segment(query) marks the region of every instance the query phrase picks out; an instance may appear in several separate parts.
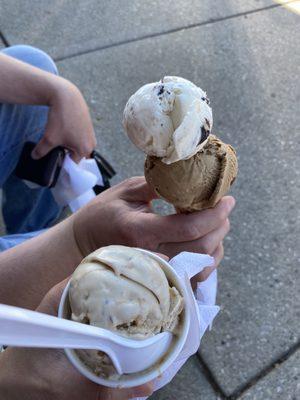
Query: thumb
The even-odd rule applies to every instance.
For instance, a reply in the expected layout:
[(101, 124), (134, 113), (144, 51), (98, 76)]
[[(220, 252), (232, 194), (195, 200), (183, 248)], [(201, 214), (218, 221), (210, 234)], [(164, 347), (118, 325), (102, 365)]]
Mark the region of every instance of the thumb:
[(58, 313), (59, 303), (64, 289), (70, 279), (70, 275), (69, 277), (65, 279), (59, 283), (49, 290), (49, 292), (45, 295), (40, 304), (37, 308), (37, 311), (51, 315), (57, 316)]
[(152, 381), (142, 385), (128, 389), (128, 392), (129, 398), (133, 399), (134, 398), (146, 397), (150, 396), (153, 392), (154, 388), (152, 387), (154, 386), (153, 381)]
[(31, 157), (34, 159), (39, 159), (43, 157), (47, 154), (49, 153), (49, 151), (55, 147), (55, 144), (50, 141), (49, 140), (47, 136), (43, 136), (41, 140), (38, 143), (33, 150), (31, 154)]
[(120, 189), (122, 189), (122, 193), (121, 196), (124, 200), (128, 201), (137, 202), (149, 202), (154, 199), (157, 199), (158, 197), (154, 190), (146, 181), (144, 177), (134, 177), (128, 179), (124, 181), (120, 184)]

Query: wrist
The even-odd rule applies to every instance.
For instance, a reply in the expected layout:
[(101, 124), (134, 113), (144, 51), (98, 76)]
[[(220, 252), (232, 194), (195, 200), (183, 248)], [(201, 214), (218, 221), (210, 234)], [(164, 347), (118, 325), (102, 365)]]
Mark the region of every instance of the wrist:
[[(105, 210), (102, 210), (103, 206), (101, 199), (102, 195), (101, 195), (89, 203), (72, 215), (73, 236), (77, 246), (77, 248), (80, 253), (82, 258), (86, 257), (89, 254), (99, 248), (107, 244), (102, 235), (106, 236), (110, 236), (107, 230), (104, 225), (104, 221), (103, 214), (105, 215)], [(96, 232), (95, 225), (96, 224), (101, 227)], [(97, 202), (97, 208), (94, 206)]]
[(55, 231), (54, 236), (55, 236), (60, 249), (59, 252), (63, 255), (66, 267), (68, 265), (70, 269), (69, 273), (72, 273), (76, 267), (77, 267), (84, 257), (79, 247), (75, 236), (74, 229), (74, 215), (72, 215), (54, 227)]
[(65, 100), (71, 96), (73, 97), (75, 92), (79, 92), (79, 89), (71, 82), (66, 79), (59, 76), (53, 75), (50, 80), (49, 84), (49, 88), (47, 101), (47, 105), (51, 107), (52, 106), (63, 103)]

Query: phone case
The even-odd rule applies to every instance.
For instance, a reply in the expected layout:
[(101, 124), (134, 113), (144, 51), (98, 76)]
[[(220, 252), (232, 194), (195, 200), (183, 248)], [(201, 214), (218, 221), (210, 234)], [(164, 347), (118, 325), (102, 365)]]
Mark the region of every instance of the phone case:
[(41, 186), (50, 188), (55, 186), (57, 180), (62, 166), (65, 155), (65, 150), (61, 147), (57, 147), (52, 150), (45, 156), (38, 160), (36, 160), (31, 157), (31, 153), (36, 144), (32, 142), (26, 142), (23, 148), (18, 164), (16, 168), (15, 173), (20, 179), (27, 180), (35, 183)]

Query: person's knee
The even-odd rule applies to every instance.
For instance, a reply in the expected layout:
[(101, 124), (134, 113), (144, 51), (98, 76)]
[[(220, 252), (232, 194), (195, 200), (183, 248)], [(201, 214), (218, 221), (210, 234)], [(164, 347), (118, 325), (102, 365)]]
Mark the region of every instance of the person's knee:
[(34, 66), (51, 73), (58, 74), (57, 68), (52, 58), (48, 54), (41, 50), (37, 48), (27, 45), (16, 45), (3, 49), (2, 52), (10, 56)]

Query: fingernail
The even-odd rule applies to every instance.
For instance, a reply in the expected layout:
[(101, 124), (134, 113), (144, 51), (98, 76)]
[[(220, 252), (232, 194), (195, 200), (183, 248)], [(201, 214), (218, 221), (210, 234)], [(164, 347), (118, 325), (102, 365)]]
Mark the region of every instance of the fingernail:
[(38, 159), (38, 155), (35, 151), (34, 149), (31, 154), (31, 156), (34, 160)]
[(150, 396), (153, 392), (152, 386), (145, 384), (145, 385), (133, 388), (132, 389), (132, 396), (135, 397), (141, 397)]
[(235, 203), (236, 203), (234, 198), (230, 196), (228, 200), (228, 205), (229, 211), (230, 213), (233, 209), (235, 205)]

